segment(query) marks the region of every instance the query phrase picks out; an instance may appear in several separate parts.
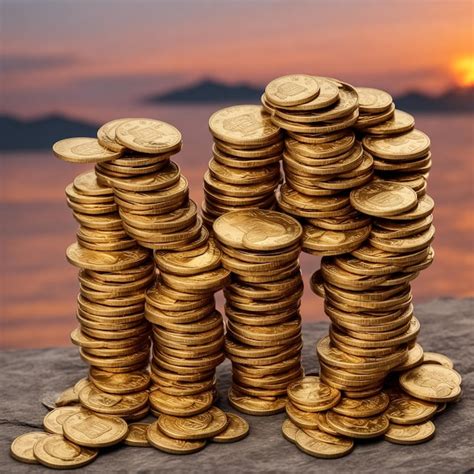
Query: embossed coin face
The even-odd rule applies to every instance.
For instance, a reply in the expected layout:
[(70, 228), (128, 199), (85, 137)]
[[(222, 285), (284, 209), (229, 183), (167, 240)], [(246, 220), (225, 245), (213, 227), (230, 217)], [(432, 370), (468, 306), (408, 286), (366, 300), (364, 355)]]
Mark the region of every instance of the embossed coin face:
[(282, 432), (284, 438), (293, 443), (295, 443), (296, 434), (299, 430), (300, 428), (296, 425), (289, 419), (285, 419), (283, 423), (281, 428)]
[(124, 440), (128, 432), (128, 424), (121, 418), (116, 416), (102, 415), (81, 411), (67, 418), (63, 424), (63, 431), (65, 436), (71, 441), (81, 446), (95, 448), (111, 446)]
[(148, 427), (147, 432), (147, 438), (150, 444), (159, 450), (173, 454), (190, 454), (199, 451), (204, 448), (206, 444), (206, 440), (184, 440), (171, 438), (162, 432), (159, 427), (159, 420), (157, 420)]
[(142, 391), (148, 387), (150, 380), (150, 374), (146, 371), (139, 371), (123, 373), (112, 373), (101, 370), (95, 367), (91, 367), (90, 372), (91, 381), (100, 389), (108, 393), (119, 394)]
[(328, 411), (326, 417), (329, 426), (342, 435), (354, 438), (359, 438), (363, 439), (377, 437), (382, 435), (389, 429), (389, 419), (384, 415), (380, 415), (363, 418), (355, 418), (337, 414), (333, 411)]
[(167, 435), (175, 439), (190, 440), (211, 438), (224, 431), (228, 423), (227, 415), (221, 410), (215, 407), (211, 407), (208, 411), (189, 417), (178, 417), (167, 415), (161, 415), (158, 421), (159, 428)]
[(135, 249), (125, 250), (118, 252), (107, 252), (90, 250), (80, 246), (78, 243), (72, 243), (66, 251), (67, 260), (73, 265), (89, 270), (113, 272), (129, 268), (143, 262), (149, 257), (149, 253), (145, 250), (139, 247)]
[(218, 218), (215, 222), (213, 228), (217, 238), (224, 244), (234, 248), (265, 251), (275, 250), (291, 246), (299, 241), (302, 235), (302, 227), (294, 218), (278, 212), (265, 210), (249, 209), (250, 210), (234, 211), (230, 212)]
[(426, 423), (411, 425), (402, 425), (390, 424), (389, 430), (385, 433), (384, 438), (387, 441), (397, 444), (409, 445), (423, 443), (433, 438), (435, 433), (435, 425), (430, 421), (424, 422)]
[(10, 453), (13, 458), (21, 462), (32, 464), (37, 464), (38, 462), (35, 457), (33, 453), (33, 448), (36, 443), (40, 440), (50, 435), (47, 433), (41, 432), (37, 432), (32, 432), (26, 433), (17, 437), (12, 443), (10, 449)]
[(168, 123), (152, 119), (131, 119), (120, 124), (115, 131), (116, 138), (118, 142), (130, 149), (138, 152), (158, 154), (168, 152), (178, 149), (181, 143), (181, 133), (174, 127)]
[(33, 450), (35, 458), (42, 464), (50, 468), (63, 469), (69, 469), (83, 466), (91, 462), (97, 457), (98, 453), (97, 449), (92, 449), (80, 446), (66, 439), (61, 435), (49, 435), (39, 440), (34, 446)]
[(97, 133), (97, 137), (100, 144), (108, 149), (113, 151), (122, 152), (126, 150), (126, 147), (117, 142), (116, 137), (116, 130), (118, 126), (125, 122), (132, 120), (131, 118), (127, 118), (123, 119), (117, 119), (110, 121), (106, 123), (100, 127)]
[(350, 196), (350, 200), (353, 207), (366, 214), (380, 217), (397, 215), (413, 208), (417, 205), (417, 196), (415, 190), (397, 183), (384, 181), (376, 181), (365, 186), (351, 191)]
[(354, 442), (350, 439), (339, 436), (335, 436), (324, 432), (318, 429), (312, 430), (305, 430), (296, 431), (295, 442), (298, 448), (304, 452), (315, 457), (322, 458), (338, 458), (350, 453), (354, 446)]
[(76, 188), (78, 192), (90, 196), (96, 196), (111, 195), (113, 192), (112, 188), (103, 185), (98, 183), (96, 175), (94, 171), (91, 171), (77, 175), (73, 182), (74, 188)]
[(65, 406), (57, 408), (48, 413), (43, 420), (43, 424), (46, 431), (53, 434), (63, 434), (63, 425), (66, 419), (71, 416), (80, 412), (86, 412), (79, 404), (75, 406)]
[(124, 441), (126, 445), (138, 447), (147, 447), (150, 445), (147, 438), (147, 430), (150, 424), (146, 423), (132, 423), (128, 425), (128, 433)]
[(324, 405), (341, 396), (339, 390), (335, 389), (324, 383), (316, 376), (306, 376), (300, 380), (289, 385), (288, 388), (288, 396), (292, 402), (302, 405), (309, 405), (311, 406), (320, 404)]
[(209, 120), (209, 128), (212, 134), (217, 138), (231, 144), (238, 145), (262, 145), (276, 138), (280, 133), (280, 129), (272, 123), (270, 116), (260, 106), (254, 105), (238, 105), (219, 110), (212, 115)]
[(354, 399), (345, 397), (333, 408), (334, 412), (351, 417), (360, 418), (364, 418), (384, 412), (389, 404), (389, 398), (387, 394), (381, 392), (373, 396), (365, 398)]
[(265, 93), (267, 100), (278, 106), (292, 106), (304, 103), (309, 101), (316, 97), (319, 93), (319, 84), (315, 77), (302, 74), (296, 74), (279, 77), (273, 80), (266, 86)]
[(120, 157), (121, 153), (110, 150), (100, 145), (96, 138), (77, 137), (60, 140), (53, 145), (53, 153), (59, 158), (65, 161), (75, 163), (96, 163), (113, 160)]
[(241, 417), (233, 413), (225, 412), (228, 419), (228, 424), (224, 431), (217, 435), (212, 438), (212, 441), (220, 443), (235, 442), (240, 440), (244, 438), (248, 435), (250, 429), (249, 425), (246, 420)]
[(399, 381), (402, 388), (411, 395), (422, 400), (441, 403), (455, 400), (461, 393), (461, 377), (455, 370), (436, 364), (423, 364), (406, 372), (401, 375)]
[(389, 391), (390, 402), (385, 414), (389, 419), (391, 423), (403, 425), (421, 423), (430, 419), (436, 413), (438, 406), (436, 403), (429, 402), (417, 399), (400, 390)]
[(376, 156), (390, 160), (417, 158), (427, 153), (430, 147), (430, 140), (428, 136), (419, 130), (415, 129), (401, 135), (390, 137), (365, 136), (363, 139), (363, 146), (370, 152)]
[(359, 97), (359, 110), (362, 112), (373, 113), (377, 113), (382, 112), (389, 108), (392, 103), (392, 98), (387, 92), (377, 89), (365, 87), (355, 87)]

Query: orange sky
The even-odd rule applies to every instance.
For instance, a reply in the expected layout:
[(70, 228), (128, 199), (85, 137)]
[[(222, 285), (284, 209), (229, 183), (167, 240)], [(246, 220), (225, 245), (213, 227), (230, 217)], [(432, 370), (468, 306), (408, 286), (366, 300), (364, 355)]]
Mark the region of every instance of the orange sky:
[(172, 1), (133, 0), (84, 0), (80, 1), (44, 0), (3, 0), (1, 4), (2, 30), (2, 70), (3, 110), (29, 115), (53, 109), (66, 109), (84, 101), (123, 102), (131, 103), (143, 96), (204, 76), (212, 76), (230, 81), (245, 81), (261, 84), (278, 75), (291, 72), (303, 72), (340, 77), (357, 85), (377, 85), (396, 93), (412, 88), (436, 92), (454, 84), (473, 80), (473, 2), (456, 0), (328, 1), (302, 1), (238, 0), (219, 2), (202, 0)]

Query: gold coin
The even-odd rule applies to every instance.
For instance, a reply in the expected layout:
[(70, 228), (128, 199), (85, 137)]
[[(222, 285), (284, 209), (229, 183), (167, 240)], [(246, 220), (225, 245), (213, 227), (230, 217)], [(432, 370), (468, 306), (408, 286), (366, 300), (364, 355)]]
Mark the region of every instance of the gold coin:
[(396, 389), (388, 392), (390, 399), (390, 403), (385, 413), (391, 422), (400, 425), (408, 425), (422, 423), (433, 417), (437, 410), (437, 404), (416, 399), (412, 397), (404, 392)]
[(416, 343), (413, 347), (409, 349), (408, 353), (408, 357), (404, 363), (392, 369), (397, 372), (402, 371), (408, 370), (417, 366), (424, 362), (424, 355), (422, 346), (420, 344)]
[(59, 469), (68, 469), (80, 467), (90, 463), (99, 455), (97, 450), (79, 446), (67, 440), (61, 435), (49, 435), (37, 441), (33, 448), (34, 455), (38, 462), (50, 468)]
[(317, 413), (308, 412), (298, 408), (292, 403), (289, 400), (286, 406), (286, 412), (290, 420), (299, 428), (314, 429), (319, 427)]
[(235, 388), (231, 388), (228, 393), (228, 400), (231, 406), (243, 413), (254, 415), (270, 415), (279, 413), (285, 410), (286, 402), (286, 397), (278, 397), (270, 400), (244, 395)]
[(74, 387), (70, 387), (65, 390), (59, 394), (55, 401), (55, 405), (56, 407), (60, 407), (79, 403), (78, 395), (78, 391)]
[(430, 140), (428, 136), (416, 128), (406, 133), (392, 137), (365, 136), (363, 139), (363, 144), (366, 149), (378, 157), (389, 160), (398, 160), (413, 159), (422, 156), (428, 152), (430, 145)]
[(99, 144), (98, 140), (94, 138), (78, 137), (60, 140), (53, 145), (53, 151), (56, 157), (68, 162), (77, 163), (97, 163), (103, 161), (109, 161), (121, 157), (121, 152), (116, 152), (108, 149)]
[(324, 432), (318, 429), (312, 430), (300, 429), (295, 436), (295, 442), (298, 448), (309, 455), (320, 458), (337, 458), (348, 454), (354, 449), (354, 442), (350, 439), (339, 436), (335, 436)]
[(249, 434), (250, 427), (246, 420), (239, 416), (229, 412), (225, 412), (228, 419), (228, 424), (225, 430), (212, 438), (212, 442), (223, 443), (234, 442), (239, 441), (244, 438)]
[(197, 452), (204, 448), (206, 444), (206, 440), (182, 440), (169, 437), (162, 432), (159, 427), (159, 419), (148, 426), (146, 435), (150, 444), (159, 450), (162, 451), (173, 454), (189, 454)]
[(108, 149), (118, 152), (122, 152), (126, 151), (126, 147), (125, 147), (116, 141), (116, 131), (117, 127), (123, 123), (133, 119), (127, 118), (123, 119), (117, 119), (110, 121), (106, 123), (100, 127), (97, 133), (97, 137), (100, 144)]
[(383, 435), (389, 428), (389, 419), (384, 415), (379, 415), (363, 418), (354, 418), (338, 414), (330, 410), (326, 415), (327, 422), (333, 429), (342, 435), (354, 438), (364, 439), (377, 437)]
[(181, 143), (181, 133), (173, 126), (161, 121), (152, 119), (130, 119), (118, 125), (115, 131), (116, 138), (119, 143), (134, 151), (153, 154), (157, 154), (169, 152), (178, 149)]
[(124, 440), (124, 444), (131, 446), (140, 447), (146, 447), (150, 446), (147, 437), (147, 431), (150, 425), (149, 423), (132, 423), (128, 425), (128, 434)]
[(168, 415), (161, 415), (158, 421), (158, 426), (163, 433), (175, 439), (191, 440), (211, 438), (224, 431), (228, 423), (227, 415), (218, 408), (213, 406), (206, 412), (187, 417), (179, 417)]
[(74, 443), (84, 447), (97, 448), (115, 445), (126, 438), (128, 431), (128, 425), (123, 419), (117, 416), (101, 415), (85, 411), (81, 411), (68, 417), (63, 424), (63, 428), (64, 436)]
[(198, 414), (208, 410), (212, 406), (213, 400), (213, 395), (211, 391), (206, 391), (198, 394), (178, 396), (170, 395), (158, 389), (150, 392), (149, 397), (149, 401), (153, 409), (165, 414), (180, 417), (186, 417)]
[(350, 196), (350, 200), (353, 207), (366, 214), (379, 217), (391, 216), (403, 213), (416, 207), (418, 201), (416, 193), (409, 187), (392, 182), (384, 181), (375, 181), (361, 188), (351, 191)]
[(105, 392), (113, 394), (123, 394), (133, 392), (139, 392), (145, 390), (148, 386), (150, 382), (150, 376), (148, 371), (138, 371), (119, 374), (121, 373), (111, 373), (100, 369), (96, 367), (91, 367), (89, 375), (92, 382), (96, 387)]
[(238, 105), (219, 110), (212, 115), (209, 120), (209, 128), (212, 134), (220, 140), (235, 145), (264, 145), (271, 141), (280, 135), (280, 129), (272, 123), (270, 117), (260, 106), (254, 105)]
[(49, 412), (45, 417), (43, 421), (43, 425), (46, 431), (53, 434), (63, 434), (63, 425), (65, 421), (68, 417), (81, 412), (87, 412), (79, 404), (74, 406), (65, 406), (57, 408)]
[(48, 433), (41, 432), (32, 432), (26, 433), (15, 438), (11, 445), (10, 450), (10, 455), (15, 459), (21, 462), (31, 464), (37, 464), (38, 462), (33, 453), (33, 448), (36, 443), (40, 440), (49, 436)]
[(313, 100), (319, 93), (319, 85), (317, 80), (312, 76), (301, 74), (296, 74), (279, 77), (273, 80), (266, 86), (265, 91), (266, 98), (272, 103), (281, 107), (298, 105)]
[(368, 113), (375, 114), (385, 111), (388, 107), (389, 108), (393, 101), (391, 96), (386, 92), (378, 89), (363, 87), (356, 87), (359, 99), (359, 111)]
[(90, 382), (86, 387), (82, 389), (79, 395), (81, 403), (83, 406), (95, 412), (110, 415), (125, 415), (139, 410), (145, 406), (148, 402), (148, 395), (146, 391), (129, 394), (120, 395), (114, 394), (109, 394), (98, 389)]
[(332, 410), (336, 413), (347, 416), (357, 418), (365, 418), (377, 415), (385, 411), (389, 404), (390, 400), (387, 394), (381, 392), (371, 397), (358, 399), (353, 399), (345, 397), (341, 399), (341, 401)]
[(394, 135), (402, 133), (408, 132), (413, 129), (415, 124), (415, 120), (413, 116), (401, 110), (395, 109), (393, 117), (377, 125), (371, 126), (364, 129), (364, 134), (381, 135)]
[(94, 170), (80, 174), (76, 177), (73, 182), (73, 186), (78, 192), (87, 196), (106, 196), (113, 195), (113, 191), (111, 187), (104, 186), (98, 182)]
[(306, 406), (306, 405), (311, 406), (324, 405), (340, 397), (340, 392), (325, 384), (316, 376), (306, 376), (300, 380), (289, 385), (288, 388), (288, 398), (294, 403)]
[(423, 355), (423, 363), (430, 363), (439, 364), (443, 366), (448, 368), (453, 369), (454, 365), (454, 364), (451, 359), (449, 359), (446, 355), (438, 353), (432, 352), (424, 352)]
[(296, 443), (295, 442), (296, 433), (299, 431), (299, 427), (293, 423), (290, 419), (285, 419), (282, 425), (281, 431), (282, 430), (283, 437), (292, 443)]
[(413, 425), (402, 425), (390, 424), (389, 430), (385, 433), (384, 438), (385, 440), (396, 444), (409, 445), (422, 443), (431, 440), (435, 434), (435, 425), (430, 421), (425, 422), (425, 423)]
[(301, 225), (294, 219), (279, 212), (253, 209), (237, 211), (228, 213), (218, 218), (214, 224), (213, 229), (217, 238), (224, 244), (234, 248), (262, 251), (269, 251), (276, 250), (292, 246), (300, 240), (302, 233)]
[(400, 384), (405, 391), (411, 395), (422, 400), (441, 403), (456, 400), (461, 393), (461, 377), (457, 372), (453, 370), (438, 364), (423, 364), (406, 372), (401, 375), (399, 380)]

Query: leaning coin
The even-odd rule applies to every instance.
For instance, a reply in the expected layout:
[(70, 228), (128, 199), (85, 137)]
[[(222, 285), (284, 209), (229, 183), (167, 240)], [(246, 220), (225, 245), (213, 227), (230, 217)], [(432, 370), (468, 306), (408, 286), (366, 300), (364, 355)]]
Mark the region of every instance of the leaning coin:
[(450, 359), (445, 355), (440, 353), (430, 352), (424, 352), (423, 357), (423, 363), (430, 363), (439, 364), (447, 368), (453, 369), (454, 365), (453, 361)]
[(79, 446), (69, 441), (60, 435), (49, 435), (41, 439), (35, 444), (33, 449), (34, 455), (38, 462), (48, 467), (56, 469), (69, 469), (83, 466), (91, 462), (99, 455), (97, 450)]
[(45, 417), (43, 421), (43, 425), (46, 431), (53, 434), (63, 434), (63, 425), (66, 419), (71, 416), (80, 412), (86, 412), (79, 404), (74, 406), (65, 406), (57, 408), (48, 413)]
[(115, 445), (126, 438), (128, 431), (128, 424), (121, 418), (116, 416), (104, 415), (100, 415), (88, 412), (80, 412), (69, 417), (64, 421), (63, 430), (65, 437), (78, 445), (93, 448), (97, 448)]
[(390, 424), (389, 430), (385, 433), (384, 438), (385, 440), (396, 444), (409, 445), (422, 443), (431, 440), (435, 434), (435, 427), (434, 422), (428, 421), (424, 423), (415, 425), (402, 425)]
[(300, 430), (296, 432), (295, 440), (297, 447), (307, 454), (320, 458), (338, 458), (350, 453), (354, 447), (354, 443), (351, 439), (338, 436), (334, 436), (317, 429), (315, 430)]
[(235, 442), (240, 440), (244, 438), (248, 435), (250, 429), (249, 425), (247, 421), (241, 417), (233, 413), (225, 412), (228, 419), (228, 424), (224, 431), (215, 436), (211, 439), (213, 442), (222, 443)]
[(283, 423), (281, 428), (283, 437), (292, 443), (295, 443), (295, 439), (296, 435), (300, 428), (296, 425), (289, 419), (285, 419)]
[(65, 161), (75, 163), (95, 163), (117, 159), (121, 156), (121, 152), (116, 152), (103, 147), (96, 138), (77, 137), (79, 138), (71, 138), (60, 140), (53, 145), (53, 153), (59, 158)]
[(128, 425), (128, 433), (123, 443), (130, 446), (139, 447), (146, 447), (150, 446), (147, 437), (147, 430), (150, 425), (149, 423), (133, 423)]
[(10, 450), (10, 455), (15, 459), (21, 462), (32, 464), (37, 464), (38, 462), (35, 457), (33, 453), (33, 448), (36, 443), (40, 440), (50, 435), (47, 433), (37, 431), (39, 432), (32, 432), (26, 433), (15, 438), (11, 445)]
[(148, 426), (146, 435), (148, 440), (151, 445), (161, 451), (173, 454), (189, 454), (197, 452), (204, 448), (206, 444), (206, 440), (182, 440), (169, 437), (162, 432), (159, 427), (159, 420), (158, 420)]

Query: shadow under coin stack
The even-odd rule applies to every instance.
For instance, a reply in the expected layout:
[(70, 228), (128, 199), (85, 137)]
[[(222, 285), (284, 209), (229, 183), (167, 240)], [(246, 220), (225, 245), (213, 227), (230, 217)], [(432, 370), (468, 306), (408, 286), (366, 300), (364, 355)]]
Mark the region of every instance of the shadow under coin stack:
[(303, 289), (303, 285), (298, 261), (302, 231), (300, 224), (292, 218), (276, 211), (252, 209), (230, 212), (218, 218), (214, 223), (213, 230), (222, 253), (222, 265), (232, 274), (232, 283), (224, 289), (226, 301), (225, 312), (228, 319), (226, 337), (226, 353), (232, 364), (232, 387), (228, 393), (229, 402), (236, 410), (253, 415), (269, 415), (283, 411), (286, 403), (286, 390), (288, 385), (302, 377), (301, 354), (302, 345), (299, 307)]
[(98, 163), (95, 168), (99, 181), (113, 188), (124, 230), (143, 247), (162, 250), (186, 249), (186, 245), (201, 237), (205, 239), (207, 234), (202, 229), (202, 221), (197, 212), (197, 206), (188, 196), (188, 184), (185, 178), (181, 176), (179, 168), (174, 162), (170, 161), (170, 157), (181, 149), (181, 134), (176, 128), (164, 122), (150, 119), (120, 119), (105, 124), (98, 132), (99, 139), (104, 146), (113, 147), (123, 153), (122, 157), (110, 163)]
[(333, 79), (304, 75), (292, 75), (278, 78), (268, 84), (262, 97), (264, 108), (270, 113), (273, 123), (286, 131), (283, 160), (285, 179), (277, 197), (279, 206), (282, 211), (299, 219), (304, 226), (303, 251), (318, 255), (331, 255), (341, 253), (341, 245), (348, 251), (357, 248), (368, 236), (370, 229), (368, 219), (363, 217), (350, 205), (349, 196), (350, 190), (369, 182), (373, 175), (373, 161), (371, 156), (364, 151), (351, 128), (358, 118), (358, 98), (356, 90), (352, 86)]
[(273, 125), (268, 114), (258, 105), (237, 105), (217, 111), (209, 118), (209, 128), (214, 138), (212, 152), (213, 156), (209, 163), (209, 168), (204, 177), (204, 185), (205, 199), (202, 207), (204, 223), (210, 228), (217, 217), (230, 211), (251, 208), (273, 209), (275, 204), (275, 191), (281, 182), (280, 161), (284, 145), (279, 127)]

